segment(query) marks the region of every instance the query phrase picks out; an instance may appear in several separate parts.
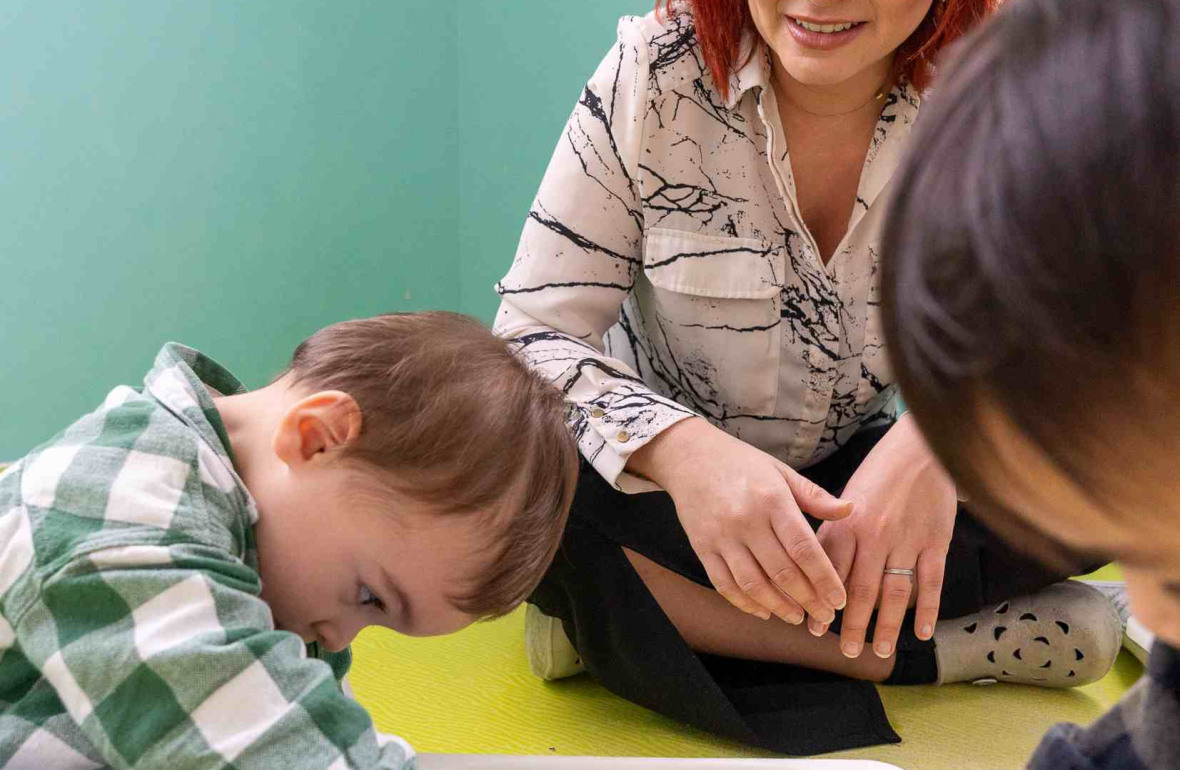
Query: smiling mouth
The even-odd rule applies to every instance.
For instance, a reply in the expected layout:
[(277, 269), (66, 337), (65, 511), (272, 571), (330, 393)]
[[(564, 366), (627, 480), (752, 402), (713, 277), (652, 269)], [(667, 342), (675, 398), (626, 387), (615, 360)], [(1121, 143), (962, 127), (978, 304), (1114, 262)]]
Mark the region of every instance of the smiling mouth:
[(791, 23), (809, 32), (824, 34), (835, 34), (847, 31), (862, 25), (865, 22), (847, 22), (823, 24), (814, 23), (787, 16)]

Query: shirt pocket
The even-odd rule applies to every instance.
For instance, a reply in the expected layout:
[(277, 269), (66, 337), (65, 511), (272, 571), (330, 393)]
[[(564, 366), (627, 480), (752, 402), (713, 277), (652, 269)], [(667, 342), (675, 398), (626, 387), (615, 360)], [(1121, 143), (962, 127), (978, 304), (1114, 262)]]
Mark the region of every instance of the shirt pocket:
[(656, 355), (655, 364), (689, 404), (718, 420), (742, 415), (772, 416), (776, 407), (781, 339), (780, 297), (784, 258), (782, 250), (757, 239), (711, 236), (652, 227), (645, 235), (643, 270), (645, 280), (636, 285), (649, 295), (639, 299), (651, 312), (644, 314), (645, 331)]

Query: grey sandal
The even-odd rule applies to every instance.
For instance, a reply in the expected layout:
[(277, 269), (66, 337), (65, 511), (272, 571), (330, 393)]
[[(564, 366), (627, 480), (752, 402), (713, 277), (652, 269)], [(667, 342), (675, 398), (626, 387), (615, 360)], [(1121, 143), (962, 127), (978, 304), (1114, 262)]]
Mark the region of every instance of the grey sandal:
[(1083, 685), (1099, 680), (1109, 671), (1119, 653), (1123, 630), (1119, 616), (1112, 602), (1098, 590), (1077, 581), (1066, 581), (1051, 586), (1035, 594), (1019, 597), (969, 616), (940, 622), (935, 633), (935, 651), (939, 673), (938, 684), (969, 681), (979, 684), (1005, 682), (1062, 688)]

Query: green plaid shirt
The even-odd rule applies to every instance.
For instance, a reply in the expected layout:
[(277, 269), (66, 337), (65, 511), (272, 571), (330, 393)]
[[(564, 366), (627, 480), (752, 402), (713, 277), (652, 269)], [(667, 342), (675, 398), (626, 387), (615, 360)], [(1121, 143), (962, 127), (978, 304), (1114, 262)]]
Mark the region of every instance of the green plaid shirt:
[(413, 752), (402, 740), (377, 734), (365, 709), (342, 693), (337, 681), (347, 669), (348, 657), (325, 655), (290, 633), (275, 630), (269, 607), (263, 602), (253, 532), (259, 511), (234, 468), (224, 427), (206, 386), (224, 395), (243, 391), (241, 384), (219, 365), (191, 349), (171, 343), (161, 350), (141, 392), (125, 386), (113, 390), (100, 408), (0, 474), (0, 767), (18, 770), (113, 768), (262, 768), (276, 770), (414, 767)]

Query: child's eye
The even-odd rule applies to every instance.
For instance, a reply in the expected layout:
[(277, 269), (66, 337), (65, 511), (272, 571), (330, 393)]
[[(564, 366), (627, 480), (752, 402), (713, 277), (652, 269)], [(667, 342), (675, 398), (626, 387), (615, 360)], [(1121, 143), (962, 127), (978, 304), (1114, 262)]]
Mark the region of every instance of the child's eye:
[(383, 601), (363, 584), (360, 588), (360, 604), (374, 606), (383, 612), (385, 609), (385, 605)]

